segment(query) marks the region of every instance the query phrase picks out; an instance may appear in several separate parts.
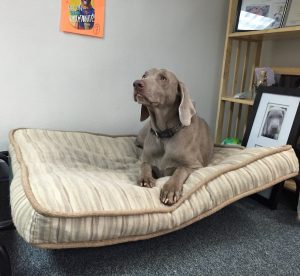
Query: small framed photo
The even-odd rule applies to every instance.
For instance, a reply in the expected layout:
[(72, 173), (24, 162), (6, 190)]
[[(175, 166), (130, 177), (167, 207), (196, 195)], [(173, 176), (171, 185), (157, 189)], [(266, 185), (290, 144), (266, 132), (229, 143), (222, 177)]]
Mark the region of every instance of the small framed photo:
[(284, 25), (286, 27), (291, 26), (295, 26), (300, 25), (300, 0), (290, 0), (289, 6), (287, 10), (287, 13)]
[(284, 21), (284, 17), (288, 4), (289, 0), (239, 0), (237, 15), (236, 26), (235, 31), (246, 31), (257, 30), (272, 29), (281, 27)]
[(300, 88), (294, 88), (265, 87), (259, 87), (257, 93), (253, 107), (253, 109), (250, 120), (243, 139), (242, 145), (249, 147), (271, 147), (289, 144), (295, 146), (299, 137), (300, 117), (300, 110), (299, 106), (300, 100)]
[[(300, 109), (299, 105), (300, 101), (300, 88), (263, 87), (258, 88), (253, 108), (242, 143), (243, 146), (250, 147), (270, 147), (291, 144), (296, 151), (298, 147), (300, 131)], [(283, 187), (283, 183), (280, 184), (251, 196), (258, 201), (268, 206), (272, 209), (276, 209), (279, 193)]]

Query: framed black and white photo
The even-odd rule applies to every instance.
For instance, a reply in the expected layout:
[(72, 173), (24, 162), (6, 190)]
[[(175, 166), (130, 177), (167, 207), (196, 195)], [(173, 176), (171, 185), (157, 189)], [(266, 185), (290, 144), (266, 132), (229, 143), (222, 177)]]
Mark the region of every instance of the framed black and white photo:
[[(258, 87), (257, 93), (252, 111), (242, 143), (243, 146), (250, 147), (268, 147), (279, 146), (288, 144), (292, 145), (296, 150), (298, 146), (300, 131), (300, 109), (299, 105), (300, 101), (300, 88), (266, 87)], [(283, 186), (283, 182), (275, 186), (253, 195), (251, 196), (260, 202), (268, 206), (272, 209), (276, 208), (279, 197), (279, 193)]]
[(257, 30), (272, 29), (281, 27), (283, 23), (286, 10), (287, 9), (289, 0), (239, 0), (237, 15), (236, 26), (235, 31), (244, 31)]
[(300, 100), (300, 89), (296, 89), (275, 87), (260, 87), (258, 90), (250, 120), (246, 130), (242, 144), (247, 147), (271, 147), (289, 144), (294, 145), (296, 144), (299, 135), (300, 119), (300, 110), (299, 106)]

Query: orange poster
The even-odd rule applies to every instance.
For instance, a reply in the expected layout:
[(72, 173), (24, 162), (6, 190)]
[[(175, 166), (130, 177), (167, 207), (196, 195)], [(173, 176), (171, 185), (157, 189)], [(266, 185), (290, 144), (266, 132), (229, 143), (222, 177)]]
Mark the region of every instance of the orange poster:
[(61, 31), (75, 33), (79, 34), (99, 37), (103, 37), (104, 33), (104, 18), (105, 0), (61, 0)]

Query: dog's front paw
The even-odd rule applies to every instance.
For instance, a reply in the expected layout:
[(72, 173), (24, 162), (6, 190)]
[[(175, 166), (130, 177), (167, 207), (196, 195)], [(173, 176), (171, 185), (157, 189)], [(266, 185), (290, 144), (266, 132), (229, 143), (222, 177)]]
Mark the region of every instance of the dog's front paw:
[(180, 198), (182, 194), (183, 188), (183, 186), (184, 185), (173, 182), (167, 182), (162, 188), (161, 190), (160, 197), (161, 202), (167, 205), (172, 205), (176, 203)]
[(155, 186), (156, 179), (155, 179), (151, 176), (143, 176), (138, 180), (138, 184), (143, 187), (151, 188)]

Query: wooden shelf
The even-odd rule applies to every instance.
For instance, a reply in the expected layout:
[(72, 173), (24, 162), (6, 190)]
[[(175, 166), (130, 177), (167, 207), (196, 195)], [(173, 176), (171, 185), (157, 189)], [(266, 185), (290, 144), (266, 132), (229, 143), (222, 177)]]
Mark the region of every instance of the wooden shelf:
[(271, 67), (275, 74), (291, 75), (300, 76), (300, 67)]
[(222, 102), (223, 101), (236, 103), (252, 106), (254, 102), (254, 100), (252, 99), (239, 99), (231, 97), (223, 97), (225, 96), (221, 97)]
[[(268, 67), (270, 64), (261, 64), (261, 59), (263, 44), (266, 40), (274, 41), (272, 44), (277, 43), (277, 40), (293, 42), (293, 38), (300, 38), (300, 26), (295, 26), (255, 31), (233, 32), (236, 24), (237, 8), (240, 0), (230, 0), (229, 3), (228, 17), (225, 42), (219, 93), (218, 107), (216, 117), (215, 138), (215, 142), (220, 143), (225, 137), (235, 137), (242, 138), (251, 114), (252, 107), (254, 103), (254, 99), (237, 99), (232, 96), (243, 91), (250, 91), (253, 86), (253, 82), (255, 78), (255, 68), (260, 67)], [(275, 74), (300, 76), (300, 67), (272, 67)], [(288, 51), (282, 51), (283, 57)]]
[(289, 38), (299, 38), (300, 36), (300, 26), (290, 26), (292, 27), (288, 27), (273, 29), (263, 30), (257, 31), (253, 31), (237, 32), (229, 33), (228, 37), (232, 39), (238, 39), (259, 40), (271, 39), (270, 40), (276, 39)]

